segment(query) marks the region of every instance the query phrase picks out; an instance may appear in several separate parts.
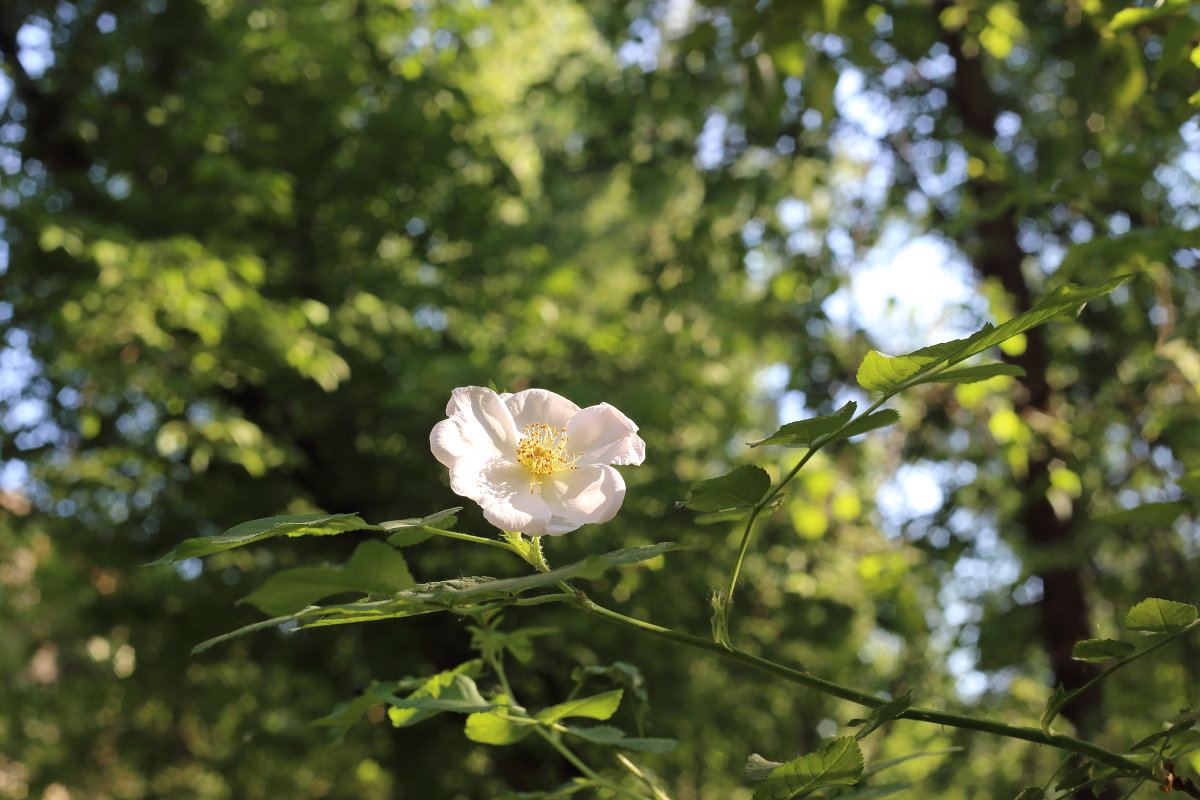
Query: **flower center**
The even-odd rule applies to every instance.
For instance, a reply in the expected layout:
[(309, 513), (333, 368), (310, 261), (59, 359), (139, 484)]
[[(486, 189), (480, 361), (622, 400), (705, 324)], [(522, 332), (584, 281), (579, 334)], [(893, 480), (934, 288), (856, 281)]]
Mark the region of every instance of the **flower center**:
[(543, 477), (558, 472), (576, 469), (575, 462), (583, 456), (582, 452), (567, 452), (568, 438), (564, 429), (539, 423), (525, 426), (523, 430), (523, 437), (517, 446), (517, 461), (531, 472), (531, 494)]

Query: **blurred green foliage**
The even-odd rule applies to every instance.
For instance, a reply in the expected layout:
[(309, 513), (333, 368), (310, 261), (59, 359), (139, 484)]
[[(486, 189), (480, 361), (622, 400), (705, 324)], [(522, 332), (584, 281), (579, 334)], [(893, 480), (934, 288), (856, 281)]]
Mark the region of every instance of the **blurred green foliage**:
[[(1094, 283), (1131, 270), (1138, 280), (1006, 355), (1048, 354), (1033, 378), (925, 388), (902, 402), (902, 424), (820, 453), (767, 524), (745, 565), (733, 622), (742, 646), (858, 686), (952, 709), (971, 701), (997, 718), (1036, 726), (1057, 662), (1038, 625), (1043, 593), (1062, 574), (1081, 576), (1095, 637), (1113, 637), (1129, 604), (1148, 594), (1194, 602), (1199, 540), (1185, 472), (1200, 469), (1199, 129), (1194, 119), (1196, 20), (1183, 3), (1134, 10), (1109, 0), (924, 2), (408, 2), (404, 0), (7, 0), (0, 9), (5, 96), (0, 128), (0, 186), (6, 266), (0, 285), (4, 492), (0, 497), (0, 798), (472, 798), (556, 786), (574, 772), (530, 741), (501, 751), (467, 741), (454, 723), (394, 729), (372, 712), (337, 745), (313, 722), (374, 680), (434, 674), (469, 659), (468, 635), (440, 618), (247, 637), (190, 658), (193, 644), (258, 618), (236, 603), (279, 567), (346, 561), (353, 541), (281, 539), (175, 568), (142, 566), (183, 540), (277, 513), (357, 512), (370, 521), (421, 516), (457, 503), (426, 443), (453, 386), (547, 387), (583, 405), (611, 401), (642, 426), (647, 465), (624, 471), (630, 493), (617, 520), (547, 543), (552, 564), (668, 538), (694, 547), (598, 580), (594, 594), (640, 617), (700, 633), (708, 630), (708, 592), (725, 581), (739, 533), (674, 507), (690, 483), (750, 460), (777, 477), (787, 456), (742, 447), (775, 431), (781, 398), (827, 414), (855, 395), (854, 371), (867, 350), (906, 351), (871, 318), (831, 314), (830, 297), (845, 297), (864, 263), (926, 233), (973, 269), (967, 280), (987, 302), (948, 310), (956, 330), (1006, 318), (1062, 280)], [(538, 708), (563, 699), (571, 667), (631, 662), (643, 669), (651, 706), (643, 734), (681, 740), (674, 754), (643, 759), (681, 799), (750, 796), (741, 766), (751, 751), (782, 761), (813, 749), (857, 714), (855, 707), (546, 607), (524, 610), (522, 624), (559, 627), (512, 676)], [(1025, 743), (904, 722), (864, 742), (869, 761), (963, 744), (968, 755), (909, 762), (895, 771), (937, 797), (1005, 797), (1046, 780), (1058, 759)], [(1141, 660), (1105, 686), (1102, 722), (1086, 733), (1117, 750), (1154, 731), (1194, 694), (1200, 657), (1185, 639), (1170, 658)], [(504, 560), (438, 539), (408, 552), (416, 580), (516, 573)], [(1047, 547), (1023, 534), (1032, 500), (1044, 501), (1072, 535)], [(1169, 521), (1092, 522), (1091, 517), (1152, 501), (1185, 502)], [(928, 508), (902, 500), (930, 480), (938, 487)], [(459, 529), (488, 533), (478, 509), (465, 509)]]

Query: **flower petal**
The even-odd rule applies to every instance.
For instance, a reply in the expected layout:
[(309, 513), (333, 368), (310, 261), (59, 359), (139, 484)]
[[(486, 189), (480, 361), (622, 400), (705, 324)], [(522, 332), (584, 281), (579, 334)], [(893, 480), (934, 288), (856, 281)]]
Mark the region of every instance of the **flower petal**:
[(592, 465), (552, 475), (543, 481), (541, 495), (551, 515), (545, 532), (556, 535), (572, 531), (584, 524), (605, 522), (613, 518), (622, 504), (626, 489), (621, 475), (612, 467), (600, 465)]
[(487, 521), (504, 531), (517, 532), (538, 535), (544, 534), (551, 518), (551, 513), (545, 501), (531, 486), (529, 470), (517, 464), (495, 460), (487, 464), (480, 478), (480, 484), (487, 489), (487, 497), (477, 500), (483, 509)]
[(504, 401), (514, 420), (518, 430), (532, 424), (544, 424), (562, 428), (580, 409), (576, 404), (557, 394), (543, 389), (528, 389), (506, 397)]
[(448, 419), (436, 424), (430, 436), (431, 449), (438, 461), (450, 467), (457, 458), (483, 459), (514, 454), (520, 436), (507, 408), (496, 393), (487, 387), (456, 387), (446, 409)]
[(640, 465), (645, 459), (645, 442), (635, 434), (639, 427), (620, 411), (605, 402), (579, 411), (566, 425), (570, 451), (582, 451), (584, 455), (576, 462), (579, 466), (601, 464)]

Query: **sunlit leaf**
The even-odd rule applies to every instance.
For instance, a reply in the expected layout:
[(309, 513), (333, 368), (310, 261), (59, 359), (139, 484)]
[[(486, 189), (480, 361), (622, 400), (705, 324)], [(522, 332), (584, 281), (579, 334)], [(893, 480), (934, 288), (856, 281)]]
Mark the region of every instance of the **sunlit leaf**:
[[(419, 701), (426, 700), (461, 701), (487, 705), (476, 689), (473, 679), (481, 674), (481, 660), (467, 661), (451, 670), (441, 672), (429, 678), (415, 690), (404, 698), (388, 699), (389, 703), (398, 706), (389, 709), (388, 716), (395, 727), (407, 727), (421, 722), (446, 709), (420, 706)], [(505, 701), (498, 699), (494, 705), (503, 705)], [(409, 703), (400, 708), (402, 702)]]
[(1178, 630), (1191, 624), (1197, 619), (1197, 607), (1190, 604), (1157, 598), (1148, 598), (1134, 605), (1126, 615), (1125, 624), (1130, 630), (1154, 633), (1166, 633)]
[(854, 420), (849, 425), (835, 435), (830, 441), (837, 441), (859, 435), (880, 428), (894, 424), (899, 421), (899, 413), (893, 409), (882, 409)]
[(354, 513), (328, 515), (322, 514), (286, 515), (252, 520), (241, 523), (216, 536), (187, 539), (179, 544), (175, 549), (154, 561), (150, 565), (170, 564), (189, 558), (203, 556), (232, 549), (277, 536), (287, 536), (330, 535), (359, 530), (380, 530), (379, 526), (367, 523)]
[(804, 795), (824, 786), (840, 784), (851, 784), (858, 780), (863, 771), (864, 759), (856, 739), (852, 737), (839, 737), (828, 742), (817, 751), (787, 762), (774, 770), (759, 786), (753, 796), (753, 800), (790, 800)]
[(603, 721), (609, 719), (619, 706), (624, 690), (618, 689), (588, 697), (575, 699), (543, 709), (534, 716), (538, 721), (549, 724), (568, 717), (584, 717)]

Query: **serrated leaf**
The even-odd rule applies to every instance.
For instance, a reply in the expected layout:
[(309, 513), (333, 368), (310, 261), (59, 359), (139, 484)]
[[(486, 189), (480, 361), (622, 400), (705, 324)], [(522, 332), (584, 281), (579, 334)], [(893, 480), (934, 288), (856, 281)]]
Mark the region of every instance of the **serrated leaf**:
[(1197, 608), (1190, 604), (1156, 598), (1148, 598), (1134, 605), (1126, 615), (1125, 625), (1130, 630), (1154, 633), (1166, 633), (1178, 630), (1192, 624), (1197, 618)]
[(698, 482), (692, 485), (689, 499), (680, 504), (686, 507), (699, 512), (715, 512), (733, 508), (752, 507), (765, 495), (771, 485), (770, 477), (763, 468), (753, 465), (743, 465), (722, 476)]
[[(460, 713), (489, 709), (493, 706), (482, 699), (472, 679), (481, 673), (481, 660), (471, 660), (455, 669), (426, 680), (410, 678), (392, 682), (374, 682), (358, 696), (337, 706), (330, 714), (313, 721), (313, 725), (332, 727), (337, 730), (339, 738), (374, 705), (387, 704), (406, 709), (414, 709), (436, 713), (440, 711), (456, 711)], [(442, 692), (441, 697), (433, 697), (427, 693), (412, 699), (403, 699), (397, 696), (397, 692), (415, 690), (420, 691), (432, 681), (443, 681), (441, 675), (450, 675), (452, 684), (438, 690)], [(428, 718), (433, 713), (420, 717)]]
[(839, 737), (829, 742), (816, 751), (785, 763), (771, 772), (754, 793), (753, 800), (792, 800), (824, 786), (839, 784), (848, 785), (858, 780), (863, 771), (864, 759), (855, 737)]
[(420, 543), (435, 535), (434, 531), (429, 529), (449, 530), (457, 521), (456, 515), (463, 507), (455, 507), (439, 511), (422, 518), (414, 518), (388, 521), (379, 524), (380, 528), (386, 531), (395, 531), (386, 541), (396, 547), (405, 547)]
[(624, 690), (618, 689), (588, 697), (575, 699), (542, 709), (535, 715), (535, 719), (542, 723), (549, 724), (568, 717), (584, 717), (603, 721), (609, 719), (615, 712), (619, 706)]
[(1122, 525), (1136, 523), (1157, 527), (1170, 525), (1182, 514), (1189, 510), (1189, 504), (1177, 501), (1171, 502), (1156, 502), (1148, 503), (1129, 509), (1104, 515), (1093, 517), (1094, 522), (1110, 525)]
[(848, 402), (833, 414), (787, 423), (769, 437), (749, 444), (751, 448), (767, 445), (779, 445), (791, 447), (810, 447), (820, 438), (836, 431), (852, 418), (857, 406), (855, 402)]
[(466, 662), (451, 670), (444, 671), (429, 678), (405, 698), (394, 698), (387, 701), (391, 703), (407, 701), (411, 705), (389, 708), (388, 715), (394, 727), (408, 727), (431, 717), (445, 709), (418, 706), (412, 703), (423, 700), (454, 700), (483, 703), (472, 679), (481, 675), (482, 662), (477, 659)]
[(749, 756), (744, 769), (747, 779), (754, 782), (759, 782), (764, 780), (777, 768), (782, 766), (782, 762), (777, 762), (769, 760), (758, 754), (754, 753)]
[(1090, 639), (1077, 642), (1073, 647), (1072, 656), (1074, 660), (1093, 662), (1101, 662), (1124, 657), (1135, 650), (1135, 646), (1131, 643), (1109, 639)]
[(1126, 274), (1092, 286), (1083, 286), (1067, 283), (1057, 287), (1029, 310), (990, 330), (984, 329), (966, 340), (966, 345), (948, 358), (947, 363), (953, 365), (1030, 329), (1055, 319), (1074, 318), (1086, 303), (1110, 292), (1134, 277)]
[(574, 735), (597, 744), (653, 754), (662, 754), (672, 751), (677, 745), (676, 740), (661, 738), (649, 738), (629, 737), (621, 730), (613, 726), (593, 726), (584, 728), (571, 726), (564, 726), (567, 731)]
[(872, 710), (868, 716), (862, 719), (851, 720), (848, 724), (852, 726), (863, 725), (862, 729), (855, 734), (856, 739), (861, 740), (885, 723), (896, 718), (910, 708), (912, 701), (911, 690)]
[(865, 433), (898, 422), (900, 417), (898, 412), (892, 409), (882, 409), (854, 420), (847, 426), (828, 441), (838, 441)]
[(662, 542), (657, 544), (625, 548), (589, 558), (548, 572), (506, 579), (469, 578), (423, 585), (398, 594), (398, 599), (406, 599), (449, 608), (496, 598), (514, 597), (527, 590), (553, 585), (560, 581), (578, 578), (592, 579), (614, 567), (634, 564), (651, 559), (670, 551), (685, 549), (686, 545), (675, 542)]
[(269, 614), (276, 615), (293, 613), (329, 595), (347, 592), (390, 595), (416, 585), (404, 558), (395, 548), (378, 541), (366, 541), (360, 545), (344, 566), (299, 567), (281, 571), (273, 575), (257, 590), (244, 599)]
[(190, 558), (204, 556), (240, 547), (277, 536), (333, 535), (356, 530), (380, 530), (379, 526), (367, 523), (354, 513), (328, 515), (324, 514), (287, 515), (251, 520), (237, 525), (216, 536), (192, 538), (182, 542), (171, 551), (148, 565), (170, 564)]
[(1016, 365), (1001, 363), (993, 363), (945, 370), (918, 378), (909, 385), (913, 386), (928, 383), (944, 383), (967, 384), (981, 381), (1001, 376), (1020, 377), (1026, 374), (1024, 369)]

